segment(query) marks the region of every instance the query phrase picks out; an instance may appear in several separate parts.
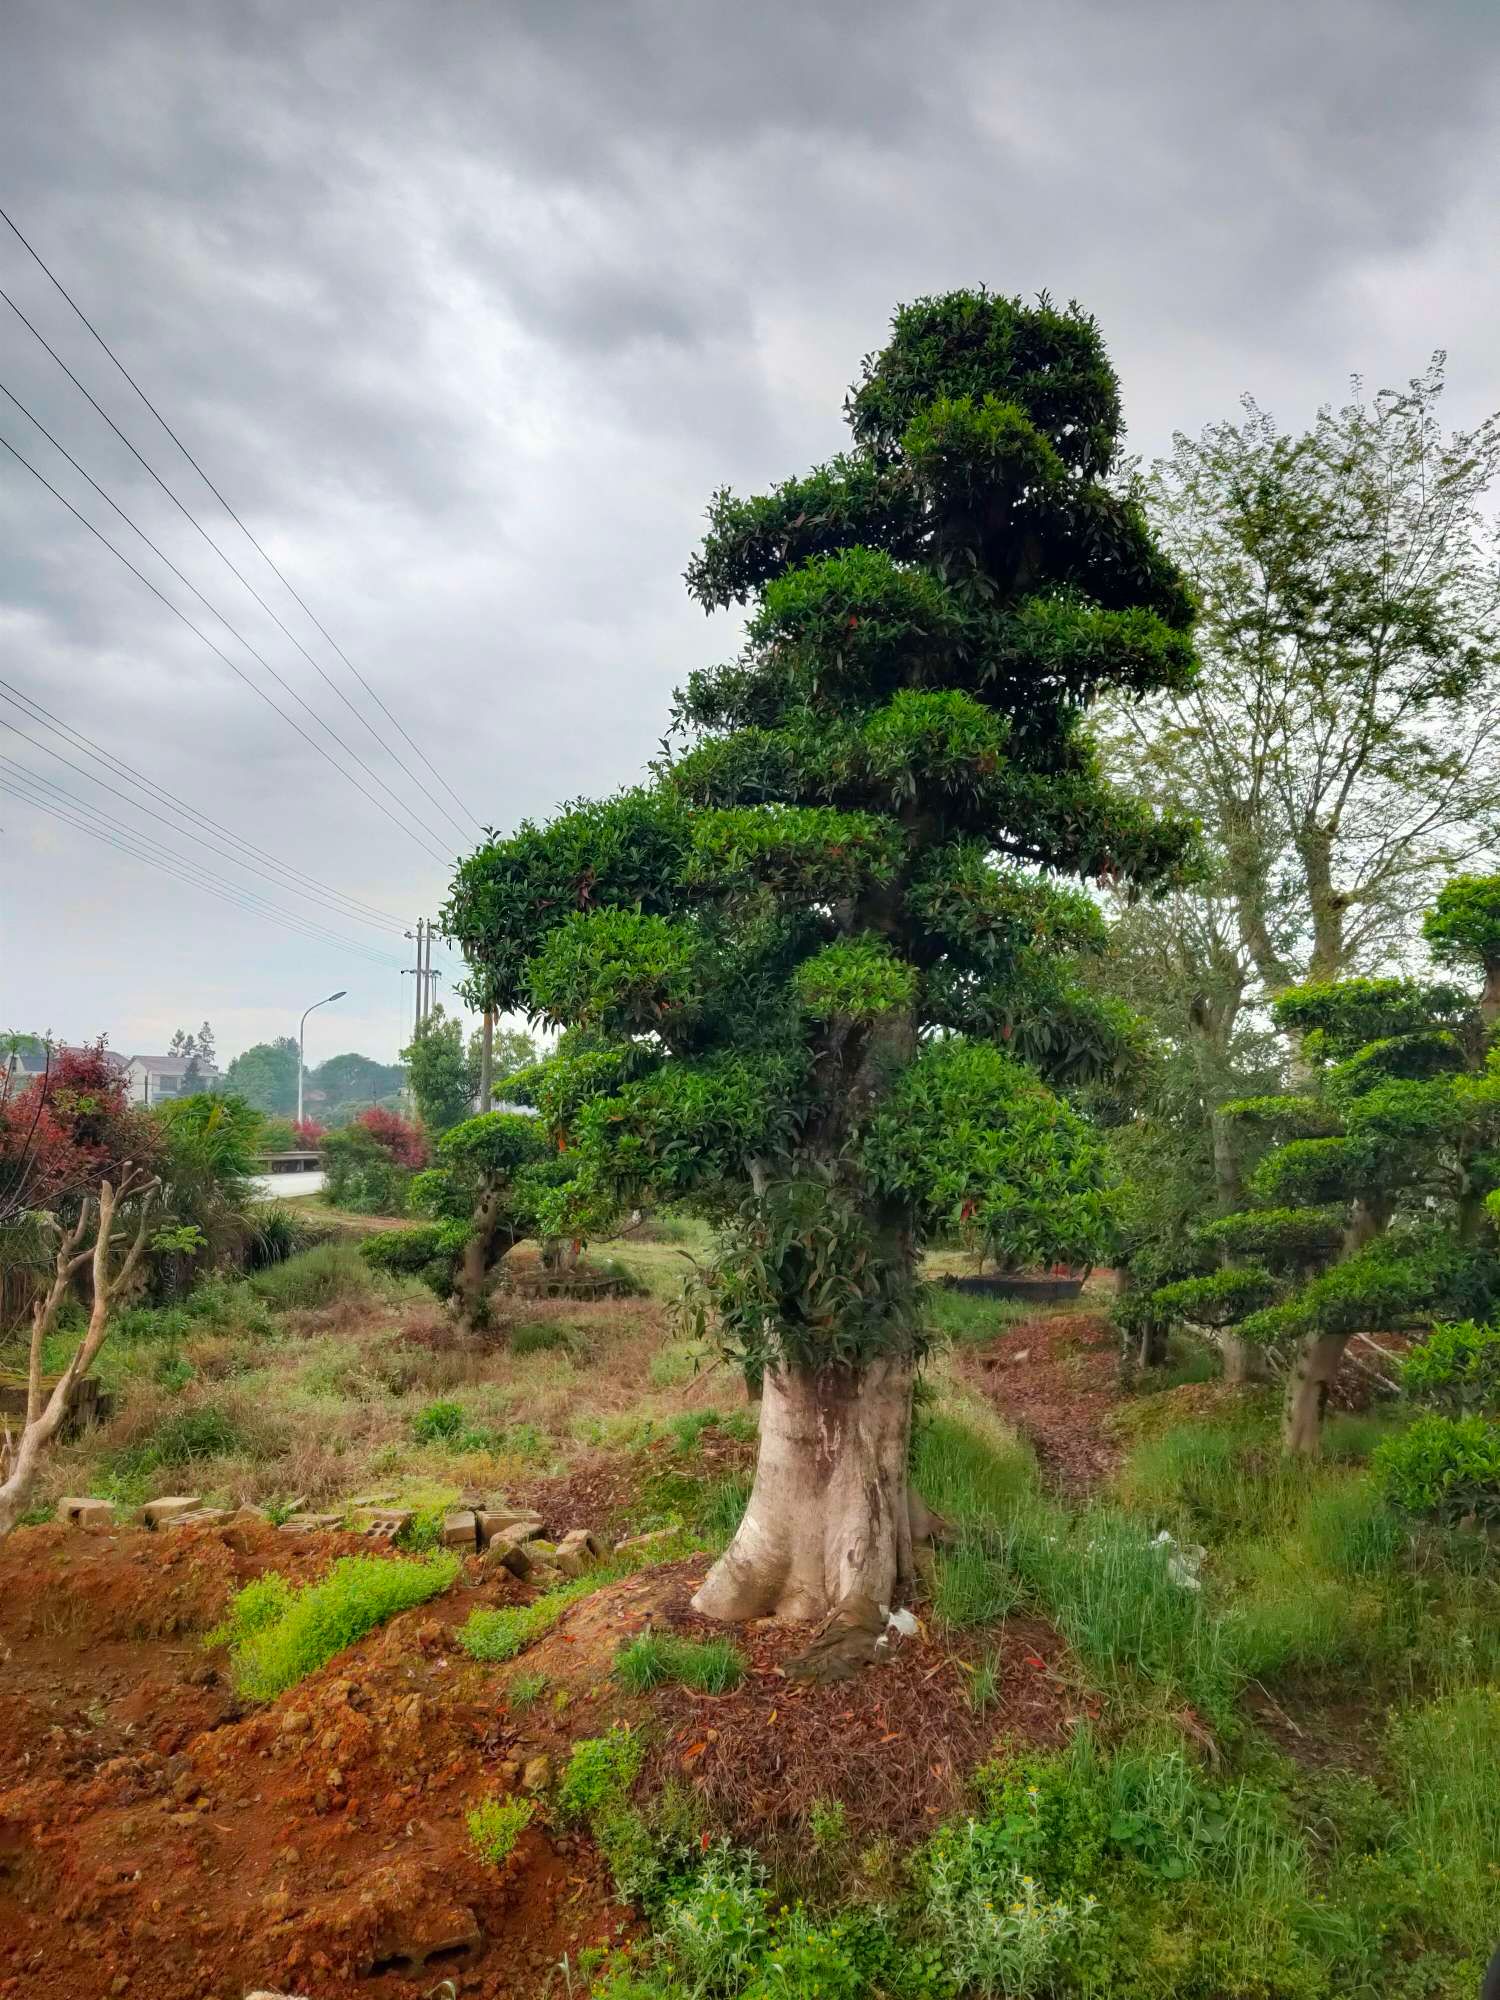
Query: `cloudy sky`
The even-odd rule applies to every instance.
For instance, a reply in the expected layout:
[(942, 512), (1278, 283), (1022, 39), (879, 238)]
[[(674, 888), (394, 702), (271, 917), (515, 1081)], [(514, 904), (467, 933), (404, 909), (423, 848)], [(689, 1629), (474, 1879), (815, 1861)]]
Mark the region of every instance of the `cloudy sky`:
[[(0, 97), (0, 201), (429, 765), (422, 762), (251, 545), (11, 232), (0, 225), (0, 285), (187, 509), (182, 512), (2, 300), (0, 380), (199, 591), (181, 582), (5, 396), (0, 433), (158, 588), (159, 599), (6, 451), (0, 451), (0, 1001), (0, 1023), (147, 1051), (208, 1016), (224, 1053), (294, 1026), (304, 1005), (339, 986), (349, 997), (310, 1024), (309, 1061), (348, 1046), (391, 1057), (412, 1001), (402, 926), (437, 908), (459, 843), (639, 775), (682, 673), (733, 648), (735, 628), (692, 607), (679, 579), (714, 487), (754, 488), (839, 448), (841, 394), (898, 299), (960, 284), (1079, 297), (1099, 314), (1122, 376), (1134, 451), (1229, 413), (1245, 389), (1293, 425), (1361, 373), (1373, 386), (1404, 380), (1445, 345), (1454, 424), (1500, 406), (1500, 292), (1492, 204), (1500, 151), (1500, 21), (1491, 0), (1233, 0), (797, 0), (5, 0)], [(39, 809), (38, 800), (135, 848), (126, 853)]]

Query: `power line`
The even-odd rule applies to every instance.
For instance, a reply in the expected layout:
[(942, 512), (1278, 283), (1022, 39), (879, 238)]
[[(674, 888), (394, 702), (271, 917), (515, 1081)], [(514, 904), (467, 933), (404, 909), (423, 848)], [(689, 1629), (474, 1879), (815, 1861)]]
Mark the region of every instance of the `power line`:
[(59, 717), (4, 678), (0, 676), (0, 699), (98, 762), (113, 773), (135, 783), (197, 827), (219, 835), (274, 868), (352, 907), (344, 913), (350, 915), (363, 913), (362, 920), (375, 919), (392, 928), (402, 928), (401, 918), (331, 887), (290, 864), (285, 863), (206, 816)]
[(360, 941), (343, 937), (294, 912), (284, 911), (254, 892), (198, 869), (192, 862), (142, 835), (92, 823), (36, 794), (35, 787), (46, 786), (83, 814), (92, 810), (46, 780), (37, 779), (9, 759), (0, 759), (25, 779), (25, 789), (0, 772), (0, 791), (20, 800), (86, 834), (178, 880), (290, 930), (312, 942), (334, 946), (382, 966), (398, 967), (400, 961)]
[[(412, 819), (416, 821), (416, 816), (384, 778), (371, 767), (306, 700), (294, 686), (285, 678), (184, 574), (144, 531), (86, 470), (79, 462), (24, 404), (7, 388), (0, 384), (0, 390), (12, 403), (75, 469), (93, 489), (172, 572), (192, 594), (238, 641), (277, 683), (340, 748), (344, 753)], [(85, 396), (146, 469), (185, 515), (218, 553), (217, 546), (181, 504), (155, 473), (153, 469), (102, 409), (84, 386), (50, 346), (42, 336), (4, 291), (0, 287), (0, 296), (12, 309)], [(317, 665), (316, 661), (310, 661), (326, 681), (328, 677)], [(347, 700), (335, 685), (334, 692), (340, 694), (340, 698)], [(230, 562), (229, 567), (238, 576), (238, 572)], [(351, 710), (357, 717), (359, 711)], [(381, 742), (381, 748), (387, 747)], [(375, 740), (380, 743), (378, 735)]]
[[(185, 458), (316, 629), (412, 750), (475, 827), (483, 832), (483, 826), (389, 708), (359, 669), (338, 644), (248, 527), (241, 517), (115, 352), (8, 213), (0, 206), (0, 217), (77, 317), (101, 349)], [(452, 824), (457, 825), (393, 751), (388, 752)], [(241, 580), (274, 619), (275, 614), (248, 582)], [(216, 545), (212, 544), (225, 562), (230, 561)]]
[[(57, 810), (45, 795), (51, 793), (73, 811), (87, 817), (74, 823), (100, 837), (128, 844), (126, 850), (184, 879), (237, 902), (241, 906), (286, 924), (306, 936), (353, 950), (384, 964), (400, 963), (366, 941), (345, 938), (316, 919), (287, 909), (252, 889), (212, 873), (195, 860), (163, 845), (152, 837), (121, 826), (56, 783), (40, 777), (13, 760), (0, 755), (0, 765), (10, 766), (9, 782), (13, 785), (18, 778), (29, 788), (29, 802)], [(42, 799), (30, 795), (44, 788)], [(8, 775), (0, 770), (0, 780)]]
[[(280, 891), (291, 893), (339, 916), (368, 924), (372, 927), (401, 934), (399, 925), (380, 919), (369, 918), (291, 883), (279, 881), (265, 870), (243, 859), (232, 851), (206, 839), (200, 832), (194, 839), (222, 858), (267, 882)], [(0, 723), (21, 739), (82, 776), (89, 782), (123, 802), (135, 812), (141, 813), (180, 835), (182, 830), (166, 817), (120, 790), (5, 719), (0, 717)]]
[(143, 584), (205, 645), (346, 781), (396, 825), (401, 832), (411, 838), (446, 869), (452, 860), (396, 819), (387, 806), (345, 769), (261, 688), (151, 580), (59, 491), (4, 435), (0, 433), (0, 448), (4, 448)]

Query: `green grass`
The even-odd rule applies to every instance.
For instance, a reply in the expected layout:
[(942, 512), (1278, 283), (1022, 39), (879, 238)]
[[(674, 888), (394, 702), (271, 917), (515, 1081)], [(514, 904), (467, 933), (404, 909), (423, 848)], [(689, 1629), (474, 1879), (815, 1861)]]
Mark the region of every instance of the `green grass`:
[(521, 1834), (533, 1818), (534, 1803), (527, 1799), (493, 1797), (484, 1800), (465, 1815), (472, 1848), (481, 1860), (497, 1866), (508, 1858)]
[(669, 1634), (645, 1633), (618, 1653), (613, 1673), (629, 1692), (640, 1694), (667, 1683), (677, 1683), (707, 1694), (722, 1694), (738, 1684), (745, 1673), (743, 1657), (736, 1646), (725, 1637), (699, 1643)]
[(983, 1404), (965, 1406), (961, 1414), (947, 1407), (921, 1415), (916, 1426), (912, 1454), (912, 1481), (930, 1508), (958, 1524), (987, 1528), (1006, 1518), (1035, 1491), (1035, 1461), (1029, 1447), (998, 1423)]
[(990, 1540), (966, 1527), (952, 1547), (937, 1551), (934, 1560), (932, 1610), (942, 1625), (954, 1630), (997, 1622), (1014, 1609), (1022, 1593), (1019, 1579), (998, 1557)]
[(994, 1338), (1030, 1315), (1035, 1310), (1022, 1302), (960, 1292), (942, 1284), (929, 1283), (925, 1289), (923, 1302), (926, 1321), (945, 1341), (958, 1346), (982, 1343)]
[(1396, 1719), (1391, 1732), (1393, 1759), (1404, 1788), (1403, 1827), (1409, 1845), (1411, 1870), (1425, 1896), (1442, 1906), (1446, 1926), (1457, 1941), (1480, 1959), (1493, 1948), (1500, 1933), (1500, 1687), (1473, 1687), (1417, 1708)]
[(670, 1542), (645, 1554), (612, 1557), (598, 1564), (586, 1574), (555, 1588), (528, 1604), (475, 1608), (457, 1635), (457, 1643), (471, 1658), (488, 1663), (502, 1663), (516, 1657), (556, 1623), (573, 1603), (649, 1564), (670, 1559), (680, 1551)]
[(518, 1357), (562, 1348), (571, 1353), (581, 1346), (575, 1329), (560, 1321), (545, 1321), (525, 1324), (515, 1327), (508, 1338), (511, 1355)]
[(275, 1311), (322, 1308), (340, 1301), (367, 1303), (378, 1297), (378, 1285), (368, 1263), (360, 1255), (357, 1243), (330, 1240), (261, 1270), (246, 1281), (248, 1288)]
[(506, 1703), (513, 1712), (523, 1712), (539, 1699), (549, 1684), (547, 1675), (539, 1672), (527, 1672), (516, 1675), (506, 1689)]
[(451, 1585), (460, 1570), (458, 1557), (439, 1553), (425, 1560), (364, 1556), (340, 1558), (321, 1581), (296, 1588), (274, 1574), (253, 1581), (237, 1594), (225, 1621), (207, 1636), (206, 1644), (230, 1646), (233, 1686), (246, 1699), (267, 1702), (299, 1682), (387, 1618), (426, 1601)]

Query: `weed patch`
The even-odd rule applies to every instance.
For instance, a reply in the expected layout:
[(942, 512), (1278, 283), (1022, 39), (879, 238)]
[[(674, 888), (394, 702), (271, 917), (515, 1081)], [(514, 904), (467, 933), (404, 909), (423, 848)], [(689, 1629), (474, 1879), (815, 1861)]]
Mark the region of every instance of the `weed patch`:
[(564, 1821), (584, 1821), (608, 1808), (622, 1805), (634, 1784), (644, 1755), (645, 1745), (640, 1736), (626, 1725), (618, 1724), (606, 1736), (576, 1741), (557, 1793), (557, 1808)]
[(533, 1818), (534, 1806), (532, 1800), (520, 1798), (488, 1798), (467, 1813), (466, 1822), (472, 1847), (481, 1860), (492, 1865), (499, 1865), (508, 1858), (521, 1834)]
[(425, 1561), (357, 1555), (337, 1561), (323, 1580), (295, 1589), (278, 1576), (258, 1578), (238, 1594), (225, 1621), (207, 1636), (206, 1644), (230, 1646), (233, 1683), (244, 1698), (266, 1702), (301, 1681), (328, 1660), (394, 1614), (426, 1601), (451, 1585), (460, 1570), (457, 1556), (439, 1554)]
[(736, 1646), (725, 1637), (700, 1643), (668, 1634), (648, 1633), (635, 1640), (617, 1655), (614, 1671), (623, 1686), (632, 1693), (644, 1693), (664, 1684), (675, 1683), (709, 1694), (722, 1694), (738, 1684), (744, 1675), (744, 1659)]

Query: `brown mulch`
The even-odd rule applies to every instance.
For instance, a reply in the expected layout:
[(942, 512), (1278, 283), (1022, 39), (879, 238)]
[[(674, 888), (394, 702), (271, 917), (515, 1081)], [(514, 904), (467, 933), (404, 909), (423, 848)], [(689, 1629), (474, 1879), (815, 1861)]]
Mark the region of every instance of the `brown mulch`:
[(1105, 1419), (1121, 1399), (1118, 1339), (1106, 1316), (1098, 1313), (1061, 1311), (1040, 1314), (1004, 1328), (992, 1341), (965, 1349), (954, 1360), (960, 1376), (994, 1403), (999, 1415), (1032, 1441), (1045, 1477), (1065, 1496), (1082, 1498), (1108, 1479), (1120, 1462), (1123, 1448), (1105, 1427)]
[[(691, 1786), (704, 1801), (711, 1824), (764, 1849), (806, 1838), (813, 1803), (839, 1802), (852, 1840), (883, 1839), (902, 1845), (921, 1838), (964, 1804), (966, 1778), (1002, 1742), (1056, 1747), (1091, 1709), (1057, 1633), (1041, 1619), (1016, 1615), (990, 1631), (965, 1632), (956, 1651), (926, 1631), (914, 1639), (892, 1638), (890, 1658), (845, 1682), (817, 1685), (785, 1678), (784, 1661), (805, 1649), (808, 1629), (762, 1620), (734, 1632), (748, 1669), (738, 1688), (713, 1697), (678, 1686), (660, 1689), (651, 1699), (662, 1729), (647, 1773), (657, 1787), (674, 1778)], [(723, 1635), (724, 1627), (693, 1614), (688, 1601), (704, 1569), (701, 1563), (662, 1605), (654, 1624), (699, 1640)], [(993, 1655), (998, 1669), (995, 1697), (982, 1711), (970, 1702), (971, 1668)]]

